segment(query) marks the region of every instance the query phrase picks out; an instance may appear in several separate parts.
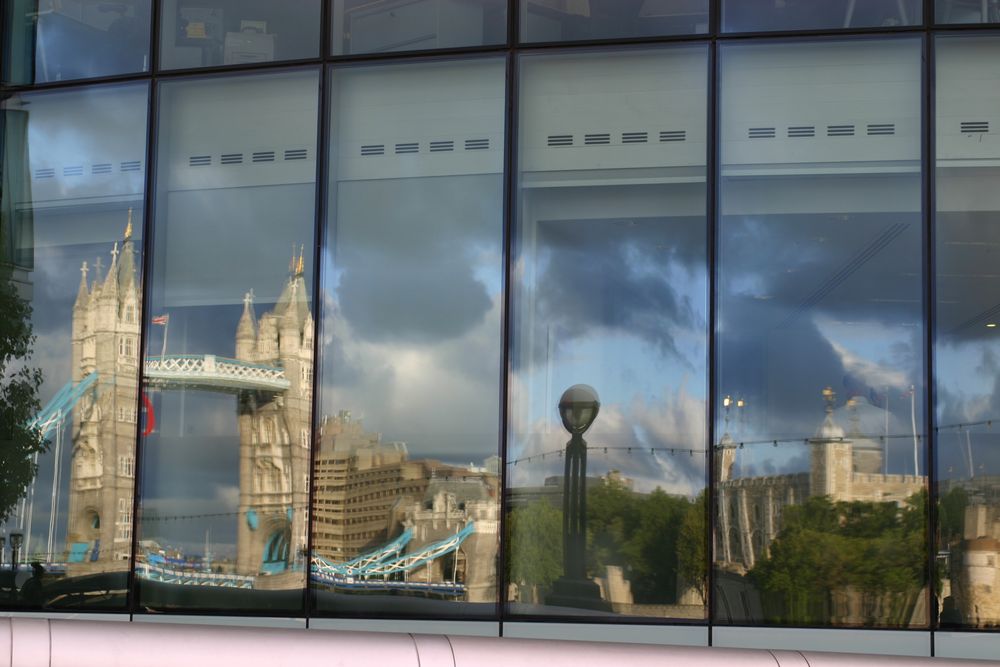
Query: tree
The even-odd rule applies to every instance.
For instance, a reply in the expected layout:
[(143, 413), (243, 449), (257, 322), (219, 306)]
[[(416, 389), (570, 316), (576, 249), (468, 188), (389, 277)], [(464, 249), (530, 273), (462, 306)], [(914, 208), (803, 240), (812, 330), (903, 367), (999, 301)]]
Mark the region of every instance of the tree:
[[(42, 372), (29, 364), (35, 338), (32, 332), (30, 304), (21, 297), (13, 280), (13, 269), (7, 257), (0, 256), (0, 521), (6, 520), (36, 474), (36, 467), (31, 460), (33, 455), (46, 449), (47, 443), (40, 438), (37, 430), (27, 426), (39, 410), (38, 390), (42, 381)], [(5, 253), (7, 246), (4, 224), (0, 223), (0, 253)]]
[(707, 494), (703, 490), (694, 501), (688, 505), (683, 516), (678, 537), (678, 575), (681, 582), (695, 590), (699, 595), (703, 604), (707, 603), (707, 568), (706, 535)]
[(508, 541), (508, 580), (531, 590), (533, 600), (539, 599), (539, 590), (545, 590), (563, 573), (562, 560), (562, 513), (544, 501), (535, 501), (511, 511), (507, 520)]

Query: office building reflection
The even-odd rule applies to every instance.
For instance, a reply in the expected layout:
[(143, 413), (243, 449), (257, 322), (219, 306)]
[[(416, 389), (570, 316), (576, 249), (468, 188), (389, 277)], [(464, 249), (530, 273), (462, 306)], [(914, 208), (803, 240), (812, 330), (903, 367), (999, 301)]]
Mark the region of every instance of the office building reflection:
[(382, 442), (380, 434), (366, 432), (361, 421), (353, 420), (349, 410), (323, 418), (315, 467), (313, 583), (320, 592), (393, 592), (472, 602), (494, 602), (496, 594), (495, 563), (498, 545), (498, 457), (491, 456), (480, 466), (461, 466), (430, 459), (410, 459), (405, 442)]

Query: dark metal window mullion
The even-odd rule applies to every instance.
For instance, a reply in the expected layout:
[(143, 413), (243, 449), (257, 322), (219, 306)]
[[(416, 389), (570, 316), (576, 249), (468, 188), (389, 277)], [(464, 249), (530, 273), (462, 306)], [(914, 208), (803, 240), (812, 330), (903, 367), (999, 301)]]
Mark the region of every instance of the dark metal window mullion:
[[(152, 293), (153, 257), (153, 220), (155, 208), (155, 196), (158, 120), (158, 83), (153, 78), (147, 85), (147, 128), (145, 160), (145, 174), (142, 222), (142, 233), (141, 278), (142, 292), (139, 313), (140, 332), (139, 341), (139, 357), (136, 399), (135, 443), (133, 469), (133, 490), (131, 520), (131, 546), (126, 595), (129, 618), (133, 619), (138, 607), (136, 580), (136, 566), (139, 544), (141, 490), (144, 439), (142, 435), (143, 423), (142, 415), (145, 378), (144, 368), (149, 340), (149, 309)], [(146, 414), (146, 421), (153, 419), (153, 414)]]
[[(936, 216), (935, 175), (935, 89), (934, 36), (928, 32), (923, 35), (921, 71), (922, 84), (921, 88), (922, 98), (921, 119), (922, 217), (924, 225), (923, 244), (924, 278), (923, 282), (925, 367), (924, 372), (926, 384), (924, 395), (925, 462), (927, 477), (927, 506), (926, 517), (927, 533), (925, 544), (927, 550), (928, 586), (927, 602), (930, 655), (934, 657), (938, 604), (936, 591), (937, 549), (937, 513), (935, 411), (935, 398), (936, 394), (934, 364), (935, 359), (934, 348), (936, 321), (935, 220)], [(926, 0), (929, 6), (932, 0)]]
[(313, 551), (313, 522), (312, 511), (315, 504), (315, 471), (320, 442), (319, 421), (320, 408), (319, 403), (320, 390), (318, 379), (321, 375), (319, 367), (321, 334), (323, 326), (323, 315), (321, 294), (322, 280), (321, 270), (323, 253), (327, 241), (326, 226), (329, 147), (330, 87), (330, 68), (322, 65), (319, 80), (318, 124), (316, 148), (317, 154), (314, 217), (312, 308), (314, 314), (311, 386), (310, 450), (308, 472), (309, 477), (308, 504), (305, 509), (306, 529), (305, 579), (303, 593), (303, 612), (308, 628), (311, 615), (312, 599), (310, 586), (311, 566)]
[[(719, 78), (718, 41), (713, 39), (709, 44), (707, 71), (707, 99), (706, 196), (706, 262), (708, 274), (707, 374), (706, 423), (706, 513), (705, 557), (706, 561), (705, 599), (707, 622), (707, 644), (712, 647), (713, 637), (715, 600), (714, 545), (716, 506), (714, 471), (715, 467), (715, 417), (717, 385), (717, 294), (717, 253), (719, 151)], [(720, 0), (713, 0), (712, 20), (718, 25)]]
[[(504, 189), (503, 212), (502, 255), (503, 259), (502, 276), (503, 301), (501, 323), (501, 347), (499, 423), (499, 446), (500, 460), (498, 485), (500, 489), (499, 526), (499, 553), (496, 561), (498, 586), (497, 595), (498, 635), (503, 638), (503, 624), (507, 615), (508, 568), (507, 511), (507, 472), (510, 404), (512, 324), (513, 287), (512, 283), (517, 215), (517, 158), (516, 141), (519, 116), (518, 109), (518, 85), (519, 61), (515, 50), (510, 50), (506, 57), (503, 185)], [(508, 26), (517, 26), (516, 0), (510, 8), (511, 14)]]

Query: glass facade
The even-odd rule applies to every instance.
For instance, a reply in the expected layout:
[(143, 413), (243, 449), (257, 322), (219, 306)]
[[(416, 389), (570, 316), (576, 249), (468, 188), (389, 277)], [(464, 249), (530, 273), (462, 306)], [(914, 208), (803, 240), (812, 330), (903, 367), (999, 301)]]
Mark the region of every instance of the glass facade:
[(938, 30), (938, 24), (993, 22), (993, 2), (644, 2), (481, 0), (62, 2), (4, 3), (0, 129), (0, 609), (341, 619), (548, 622), (735, 630), (737, 626), (980, 631), (1000, 626), (1000, 462), (994, 451), (1000, 287), (994, 286), (1000, 35), (972, 26)]

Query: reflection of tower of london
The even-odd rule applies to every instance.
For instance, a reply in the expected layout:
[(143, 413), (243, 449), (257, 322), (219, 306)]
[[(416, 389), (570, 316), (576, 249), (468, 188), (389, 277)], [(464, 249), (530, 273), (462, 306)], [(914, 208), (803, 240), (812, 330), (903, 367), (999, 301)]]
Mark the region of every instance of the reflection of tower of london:
[[(828, 389), (823, 392), (828, 401), (826, 416), (813, 437), (808, 440), (810, 463), (808, 472), (755, 477), (733, 477), (738, 445), (727, 432), (717, 448), (718, 511), (719, 521), (716, 538), (716, 560), (721, 567), (737, 573), (747, 573), (760, 558), (767, 557), (771, 545), (781, 530), (783, 509), (790, 505), (801, 504), (809, 497), (824, 496), (835, 502), (894, 502), (901, 505), (912, 495), (925, 489), (926, 477), (884, 473), (884, 449), (876, 440), (861, 433), (858, 419), (859, 399), (852, 398), (842, 415), (835, 414), (832, 407), (833, 393)], [(845, 416), (849, 424), (847, 430), (839, 423)]]
[(140, 284), (137, 276), (131, 218), (121, 247), (115, 242), (107, 274), (102, 277), (99, 260), (91, 277), (85, 262), (72, 317), (72, 380), (74, 384), (94, 372), (98, 377), (97, 391), (88, 393), (74, 408), (72, 425), (73, 441), (68, 528), (69, 561), (76, 570), (99, 569), (106, 572), (115, 563), (127, 570), (131, 539), (138, 366)]
[(246, 391), (239, 394), (240, 481), (237, 573), (255, 575), (259, 573), (276, 574), (285, 570), (292, 563), (304, 564), (307, 532), (310, 454), (310, 433), (314, 322), (309, 306), (303, 274), (303, 259), (300, 255), (274, 309), (256, 319), (251, 294), (247, 294), (236, 334), (236, 359), (240, 361), (282, 367), (291, 386), (281, 394)]

